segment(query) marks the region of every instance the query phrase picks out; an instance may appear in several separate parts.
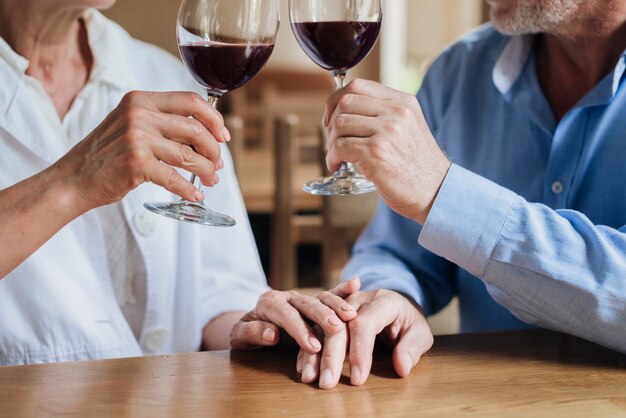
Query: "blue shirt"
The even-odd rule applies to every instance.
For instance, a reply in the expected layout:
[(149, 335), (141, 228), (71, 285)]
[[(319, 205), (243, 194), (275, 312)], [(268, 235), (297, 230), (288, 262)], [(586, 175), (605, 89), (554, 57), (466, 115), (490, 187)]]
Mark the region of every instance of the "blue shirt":
[(365, 290), (384, 288), (399, 291), (411, 297), (430, 315), (445, 306), (455, 294), (459, 296), (462, 332), (524, 328), (536, 325), (573, 334), (626, 352), (626, 135), (626, 92), (621, 83), (626, 65), (623, 54), (615, 69), (557, 123), (536, 78), (533, 36), (506, 37), (487, 25), (473, 32), (447, 50), (430, 68), (418, 97), (428, 123), (434, 135), (453, 163), (424, 226), (399, 216), (381, 202), (376, 215), (355, 246), (353, 256), (344, 273), (345, 277), (360, 276)]

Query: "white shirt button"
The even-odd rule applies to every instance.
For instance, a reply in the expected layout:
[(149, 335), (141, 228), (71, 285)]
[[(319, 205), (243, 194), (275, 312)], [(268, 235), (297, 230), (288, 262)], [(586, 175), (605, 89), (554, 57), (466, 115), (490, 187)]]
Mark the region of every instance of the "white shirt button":
[(564, 187), (563, 183), (559, 181), (556, 181), (552, 183), (551, 187), (551, 191), (555, 194), (560, 194), (564, 191)]
[(164, 329), (158, 329), (147, 333), (144, 339), (144, 344), (146, 349), (150, 351), (155, 352), (165, 347), (167, 343), (169, 338), (169, 334), (168, 330)]
[(134, 214), (133, 221), (134, 225), (139, 234), (145, 237), (151, 236), (154, 232), (156, 228), (156, 222), (148, 211), (142, 210)]

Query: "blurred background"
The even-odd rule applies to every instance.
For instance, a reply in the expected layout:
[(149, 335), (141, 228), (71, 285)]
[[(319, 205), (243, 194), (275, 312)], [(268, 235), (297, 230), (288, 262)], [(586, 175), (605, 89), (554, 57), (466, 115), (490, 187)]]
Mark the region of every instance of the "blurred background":
[[(287, 0), (282, 0), (282, 19), (278, 43), (268, 64), (254, 80), (242, 88), (225, 96), (221, 105), (234, 139), (229, 145), (265, 271), (272, 287), (280, 289), (331, 287), (338, 281), (352, 244), (375, 211), (376, 194), (349, 197), (321, 198), (302, 193), (302, 183), (320, 175), (324, 171), (322, 139), (320, 124), (326, 98), (334, 90), (330, 74), (316, 66), (299, 47), (289, 25)], [(448, 44), (487, 20), (487, 7), (482, 0), (389, 0), (384, 3), (384, 15), (381, 36), (372, 53), (349, 74), (349, 78), (359, 77), (379, 81), (391, 87), (415, 94), (430, 63)], [(179, 2), (175, 0), (118, 0), (115, 6), (104, 13), (137, 38), (157, 45), (178, 56), (175, 31), (175, 25)], [(454, 301), (443, 313), (430, 319), (434, 333), (453, 333), (458, 331), (458, 304)]]

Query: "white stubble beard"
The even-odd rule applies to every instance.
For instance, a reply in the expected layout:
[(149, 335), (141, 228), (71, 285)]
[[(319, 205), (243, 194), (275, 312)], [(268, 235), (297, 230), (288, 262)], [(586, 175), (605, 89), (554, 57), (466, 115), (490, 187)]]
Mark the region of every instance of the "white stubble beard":
[(545, 32), (552, 32), (568, 22), (573, 17), (580, 7), (584, 0), (513, 0), (516, 4), (505, 12), (498, 10), (503, 0), (487, 0), (491, 8), (491, 20), (496, 29), (503, 34), (512, 35), (518, 35)]

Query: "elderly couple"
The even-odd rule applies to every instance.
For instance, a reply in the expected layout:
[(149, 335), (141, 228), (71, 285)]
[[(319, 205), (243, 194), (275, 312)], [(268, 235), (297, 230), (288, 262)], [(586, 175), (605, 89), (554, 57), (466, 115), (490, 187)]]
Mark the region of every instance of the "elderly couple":
[[(328, 99), (324, 123), (329, 136), (327, 163), (332, 171), (343, 161), (356, 162), (378, 188), (381, 203), (373, 220), (358, 241), (345, 272), (346, 282), (313, 298), (290, 292), (268, 291), (248, 223), (226, 230), (200, 228), (154, 216), (141, 208), (144, 201), (171, 198), (170, 192), (189, 200), (207, 199), (213, 207), (245, 221), (245, 210), (225, 144), (230, 138), (220, 115), (196, 93), (176, 93), (196, 89), (179, 62), (159, 49), (135, 40), (96, 10), (111, 6), (114, 0), (0, 0), (0, 278), (0, 365), (132, 356), (224, 348), (244, 349), (275, 345), (283, 329), (301, 346), (296, 366), (303, 379), (329, 389), (337, 384), (347, 352), (352, 385), (367, 381), (374, 342), (380, 336), (393, 346), (393, 367), (405, 377), (434, 342), (425, 317), (444, 307), (455, 294), (460, 298), (462, 332), (541, 327), (567, 332), (626, 353), (626, 156), (626, 60), (626, 2), (619, 0), (488, 0), (492, 21), (449, 47), (432, 65), (416, 98), (372, 82), (357, 80)], [(207, 186), (206, 196), (178, 174), (174, 166), (197, 174)]]

